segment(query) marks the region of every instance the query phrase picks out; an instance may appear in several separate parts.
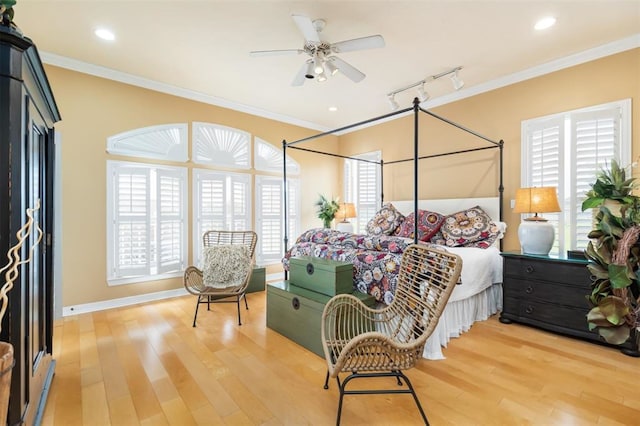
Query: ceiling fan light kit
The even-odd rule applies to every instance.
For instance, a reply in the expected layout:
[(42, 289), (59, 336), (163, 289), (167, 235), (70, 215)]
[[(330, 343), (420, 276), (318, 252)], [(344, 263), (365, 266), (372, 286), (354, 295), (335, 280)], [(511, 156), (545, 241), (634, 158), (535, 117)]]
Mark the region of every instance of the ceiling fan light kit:
[(454, 90), (458, 90), (464, 86), (464, 82), (459, 78), (459, 71), (464, 67), (459, 66), (444, 72), (430, 76), (417, 82), (393, 91), (388, 93), (387, 96), (390, 106), (393, 111), (397, 110), (400, 107), (395, 99), (395, 95), (413, 88), (418, 87), (417, 92), (417, 96), (420, 102), (426, 102), (430, 97), (429, 93), (425, 90), (425, 84), (436, 80), (447, 75), (450, 76)]
[(304, 84), (305, 79), (316, 79), (320, 82), (326, 81), (329, 75), (333, 76), (339, 72), (354, 82), (362, 81), (366, 75), (334, 54), (359, 50), (384, 47), (385, 43), (382, 35), (375, 35), (332, 43), (321, 40), (319, 34), (325, 27), (326, 21), (322, 19), (312, 20), (306, 16), (293, 14), (292, 18), (300, 31), (303, 35), (305, 40), (303, 49), (294, 49), (255, 51), (250, 52), (250, 56), (285, 55), (305, 53), (310, 57), (302, 67), (292, 82), (292, 86), (300, 86)]

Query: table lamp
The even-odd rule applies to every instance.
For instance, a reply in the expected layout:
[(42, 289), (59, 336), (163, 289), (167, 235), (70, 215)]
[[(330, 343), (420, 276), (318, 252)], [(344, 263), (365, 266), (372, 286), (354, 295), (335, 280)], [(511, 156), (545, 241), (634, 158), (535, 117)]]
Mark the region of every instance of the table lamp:
[(346, 219), (350, 218), (354, 218), (357, 216), (355, 206), (353, 203), (341, 203), (338, 210), (335, 215), (336, 220), (341, 219), (341, 221), (336, 224), (336, 229), (343, 232), (348, 232), (353, 233), (353, 227), (351, 223)]
[(523, 253), (527, 254), (548, 255), (554, 242), (555, 234), (553, 225), (544, 218), (537, 214), (544, 213), (560, 212), (561, 210), (559, 205), (555, 187), (532, 187), (530, 188), (521, 188), (517, 190), (514, 211), (516, 213), (534, 213), (534, 216), (523, 219), (518, 230), (518, 234)]

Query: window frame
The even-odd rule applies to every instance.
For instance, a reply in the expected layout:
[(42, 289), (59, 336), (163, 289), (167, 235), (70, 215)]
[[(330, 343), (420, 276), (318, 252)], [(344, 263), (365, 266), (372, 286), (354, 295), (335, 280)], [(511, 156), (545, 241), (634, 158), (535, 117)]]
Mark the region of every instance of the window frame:
[[(559, 128), (558, 149), (559, 153), (558, 172), (558, 196), (562, 211), (558, 213), (545, 213), (544, 217), (554, 225), (556, 234), (551, 254), (558, 255), (569, 250), (584, 249), (588, 240), (584, 234), (578, 232), (578, 228), (584, 228), (584, 223), (591, 212), (582, 212), (579, 206), (585, 198), (587, 188), (579, 189), (579, 183), (586, 179), (590, 183), (595, 182), (595, 173), (613, 157), (624, 167), (631, 164), (632, 145), (631, 134), (631, 98), (622, 100), (595, 105), (522, 121), (521, 126), (521, 187), (540, 186), (533, 183), (544, 184), (544, 181), (535, 181), (533, 175), (535, 168), (532, 164), (531, 151), (531, 134), (544, 128), (549, 128), (549, 123), (555, 123)], [(614, 150), (610, 156), (597, 154), (598, 148), (593, 148), (595, 157), (594, 174), (585, 178), (584, 171), (579, 173), (577, 162), (576, 122), (587, 115), (594, 117), (591, 121), (608, 119), (613, 121), (614, 131), (610, 148), (606, 144), (599, 150), (608, 149)], [(582, 170), (589, 167), (583, 164)], [(589, 143), (584, 141), (585, 146)]]
[[(165, 279), (181, 276), (187, 264), (188, 224), (187, 217), (188, 205), (187, 182), (188, 172), (186, 167), (151, 164), (131, 161), (107, 160), (107, 266), (106, 277), (108, 286), (112, 286)], [(143, 223), (147, 230), (146, 265), (142, 266), (137, 270), (133, 269), (134, 273), (124, 274), (120, 271), (121, 265), (115, 260), (119, 257), (118, 246), (118, 226), (121, 221), (122, 214), (118, 215), (116, 210), (119, 203), (119, 188), (116, 183), (124, 171), (146, 176), (146, 185), (144, 189), (146, 193), (144, 217), (139, 215), (137, 222)], [(165, 272), (161, 257), (161, 243), (157, 240), (161, 234), (162, 221), (160, 217), (160, 182), (162, 178), (168, 176), (175, 176), (179, 181), (180, 210), (177, 217), (180, 223), (180, 241), (178, 267)], [(155, 174), (155, 182), (152, 181)]]
[[(203, 217), (203, 211), (197, 207), (203, 206), (200, 181), (208, 177), (212, 180), (215, 177), (219, 177), (224, 186), (223, 195), (224, 201), (222, 206), (223, 212), (221, 216), (221, 222), (222, 230), (246, 230), (251, 229), (251, 216), (253, 211), (251, 201), (252, 197), (251, 178), (251, 174), (208, 169), (194, 168), (192, 174), (193, 210), (192, 235), (193, 263), (196, 265), (201, 265), (202, 254), (203, 250), (202, 243), (202, 236), (204, 232), (202, 228)], [(235, 229), (233, 221), (239, 216), (234, 212), (233, 195), (233, 187), (234, 183), (239, 183), (244, 184), (246, 189), (244, 198), (245, 212), (245, 226), (241, 227), (243, 229)]]
[[(343, 167), (343, 184), (344, 202), (350, 202), (355, 204), (357, 217), (351, 220), (355, 233), (364, 233), (368, 222), (380, 208), (382, 202), (381, 175), (381, 168), (380, 163), (382, 156), (382, 152), (377, 150), (350, 156), (350, 158), (345, 159)], [(362, 182), (360, 166), (365, 165), (375, 167), (375, 176), (373, 185), (375, 188), (375, 194), (369, 194), (369, 196), (373, 196), (374, 202), (362, 202), (360, 199), (360, 186)], [(360, 159), (377, 162), (377, 164), (369, 162), (359, 161)], [(355, 167), (356, 170), (350, 170)]]

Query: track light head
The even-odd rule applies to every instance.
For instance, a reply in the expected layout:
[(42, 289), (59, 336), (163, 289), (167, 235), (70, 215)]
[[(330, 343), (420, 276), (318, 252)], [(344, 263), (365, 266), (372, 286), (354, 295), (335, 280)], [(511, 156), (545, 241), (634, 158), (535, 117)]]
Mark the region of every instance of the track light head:
[(417, 88), (418, 98), (420, 102), (424, 102), (428, 100), (430, 97), (430, 95), (426, 92), (424, 87), (424, 83), (423, 83)]
[(399, 104), (395, 101), (395, 95), (393, 94), (391, 94), (386, 97), (388, 97), (388, 101), (391, 109), (393, 111), (397, 110), (399, 108)]
[(458, 90), (464, 86), (464, 82), (459, 78), (458, 74), (458, 70), (456, 70), (450, 77), (452, 81), (453, 86), (455, 90)]

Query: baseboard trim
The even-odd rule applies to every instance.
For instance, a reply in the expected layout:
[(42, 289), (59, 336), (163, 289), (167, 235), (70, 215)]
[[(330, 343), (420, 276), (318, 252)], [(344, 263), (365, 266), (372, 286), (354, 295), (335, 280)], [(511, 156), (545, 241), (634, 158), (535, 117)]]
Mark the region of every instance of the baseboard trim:
[(267, 282), (283, 280), (284, 278), (284, 272), (277, 272), (279, 273), (267, 274), (266, 276), (266, 280)]
[(183, 287), (179, 289), (162, 291), (158, 292), (109, 300), (84, 304), (63, 307), (62, 312), (63, 317), (115, 308), (123, 307), (141, 303), (154, 301), (182, 296), (189, 294)]

